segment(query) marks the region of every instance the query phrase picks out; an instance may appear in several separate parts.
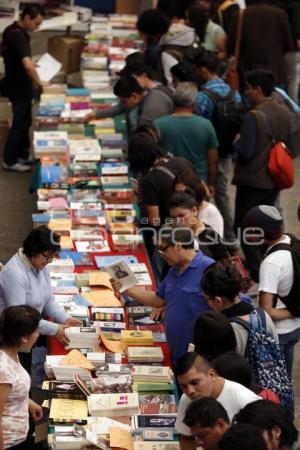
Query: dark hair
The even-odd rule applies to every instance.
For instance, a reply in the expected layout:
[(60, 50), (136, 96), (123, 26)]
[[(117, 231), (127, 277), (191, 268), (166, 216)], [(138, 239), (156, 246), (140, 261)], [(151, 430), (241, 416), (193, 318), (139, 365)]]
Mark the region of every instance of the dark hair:
[(6, 347), (4, 346), (11, 347), (18, 346), (20, 343), (20, 338), (30, 335), (37, 330), (39, 323), (41, 319), (41, 314), (35, 309), (30, 306), (26, 305), (19, 305), (17, 306), (11, 306), (3, 310), (0, 316), (0, 347)]
[(133, 131), (132, 135), (141, 134), (139, 133), (145, 134), (151, 138), (156, 144), (158, 144), (160, 140), (160, 132), (158, 128), (153, 125), (140, 125)]
[(298, 438), (298, 432), (290, 419), (289, 419), (280, 405), (268, 400), (259, 400), (247, 405), (236, 414), (234, 421), (239, 424), (244, 423), (249, 423), (260, 428), (261, 431), (265, 431), (271, 432), (273, 428), (277, 426), (281, 429), (280, 442), (281, 446), (291, 447)]
[(186, 192), (194, 196), (199, 206), (207, 197), (206, 189), (202, 181), (194, 171), (188, 170), (184, 170), (186, 171), (179, 172), (174, 180), (173, 184), (173, 188), (175, 188), (176, 184), (183, 184), (187, 186)]
[(198, 208), (198, 203), (194, 196), (191, 195), (185, 192), (180, 192), (176, 193), (173, 193), (168, 202), (168, 209), (170, 210), (174, 208), (176, 208), (193, 209), (194, 207)]
[(241, 276), (239, 272), (233, 264), (226, 266), (222, 265), (222, 263), (218, 262), (208, 267), (203, 276), (201, 282), (203, 292), (209, 296), (214, 297), (223, 297), (228, 300), (232, 302), (240, 291), (241, 285)]
[(135, 173), (142, 171), (148, 171), (153, 165), (156, 159), (162, 157), (166, 155), (164, 150), (156, 143), (153, 137), (151, 137), (149, 133), (141, 132), (135, 132), (131, 137), (129, 141), (128, 148), (128, 158), (131, 170)]
[(202, 67), (206, 68), (209, 72), (214, 73), (218, 73), (220, 68), (220, 61), (216, 54), (210, 51), (204, 49), (199, 52), (198, 53), (195, 58), (195, 65), (198, 67)]
[(205, 356), (210, 361), (211, 361), (218, 356), (228, 351), (235, 351), (236, 347), (236, 338), (232, 327), (228, 318), (221, 313), (216, 311), (209, 311), (200, 315), (196, 320), (194, 324), (193, 335), (193, 342), (195, 346), (195, 351), (200, 354)]
[(209, 369), (210, 365), (209, 362), (205, 360), (206, 359), (201, 357), (197, 352), (188, 352), (178, 358), (176, 365), (173, 369), (176, 376), (180, 376), (185, 374), (186, 373), (195, 365), (195, 361), (199, 358), (203, 358), (202, 359)]
[(144, 54), (137, 52), (134, 53), (128, 56), (128, 59), (126, 59), (126, 64), (124, 68), (119, 73), (119, 75), (123, 77), (127, 75), (134, 75), (139, 76), (145, 73), (148, 77), (149, 79), (154, 80), (156, 77), (156, 72), (150, 67), (146, 63)]
[(177, 244), (175, 243), (180, 243), (182, 248), (187, 250), (188, 249), (194, 249), (194, 233), (190, 228), (186, 227), (180, 227), (178, 224), (174, 223), (172, 224), (166, 224), (161, 227), (160, 234), (160, 239), (163, 239), (167, 244), (171, 246)]
[(244, 423), (242, 424), (231, 426), (221, 438), (218, 444), (218, 449), (221, 450), (268, 450), (267, 445), (262, 435), (261, 430), (257, 427), (253, 425)]
[(216, 399), (209, 397), (203, 397), (194, 400), (188, 405), (183, 422), (183, 423), (189, 427), (199, 424), (203, 427), (214, 427), (218, 419), (223, 419), (229, 426), (230, 421), (227, 413), (225, 409)]
[(195, 32), (199, 39), (200, 43), (203, 43), (205, 38), (206, 29), (209, 21), (209, 13), (203, 6), (196, 4), (191, 4), (187, 10), (187, 17), (190, 23), (190, 26), (195, 29)]
[(136, 93), (139, 94), (143, 94), (144, 90), (133, 76), (129, 75), (125, 75), (124, 77), (120, 78), (117, 82), (114, 87), (114, 94), (119, 97), (124, 98), (130, 98), (132, 94)]
[(60, 251), (60, 234), (55, 233), (45, 226), (44, 225), (33, 229), (26, 238), (23, 243), (23, 251), (25, 255), (29, 258), (34, 257), (44, 252), (56, 253)]
[(159, 0), (158, 3), (157, 8), (165, 13), (171, 19), (175, 18), (175, 17), (184, 19), (185, 17), (185, 11), (188, 6), (195, 1), (193, 0)]
[(197, 77), (195, 72), (195, 68), (191, 63), (184, 61), (172, 66), (170, 70), (172, 75), (177, 78), (180, 82), (195, 82), (197, 81)]
[(220, 377), (239, 383), (249, 389), (253, 388), (252, 387), (252, 375), (251, 368), (248, 362), (245, 357), (233, 351), (218, 355), (212, 362), (212, 365)]
[(270, 97), (274, 88), (275, 82), (275, 78), (273, 72), (268, 70), (262, 69), (256, 69), (246, 73), (246, 81), (252, 88), (260, 87), (263, 93), (266, 97)]
[(27, 14), (29, 16), (31, 20), (35, 19), (36, 17), (40, 15), (44, 17), (45, 17), (45, 12), (44, 7), (38, 4), (29, 4), (25, 6), (25, 7), (22, 11), (21, 16), (21, 20), (23, 20)]
[(139, 17), (136, 25), (139, 32), (147, 35), (148, 45), (155, 42), (158, 42), (161, 36), (167, 32), (170, 26), (170, 20), (168, 16), (162, 11), (158, 9), (148, 9), (142, 13)]

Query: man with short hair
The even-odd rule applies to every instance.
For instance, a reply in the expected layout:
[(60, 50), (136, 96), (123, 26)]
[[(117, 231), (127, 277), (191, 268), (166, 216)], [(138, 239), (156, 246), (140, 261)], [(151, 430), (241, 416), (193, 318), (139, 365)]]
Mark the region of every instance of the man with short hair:
[(176, 156), (182, 156), (189, 160), (194, 166), (199, 177), (207, 183), (210, 190), (214, 194), (218, 159), (218, 140), (214, 129), (210, 121), (194, 114), (194, 108), (198, 92), (196, 84), (191, 82), (181, 82), (177, 86), (173, 95), (175, 110), (173, 114), (158, 119), (154, 122), (160, 132), (160, 143), (166, 152), (170, 152)]
[(32, 100), (34, 96), (33, 89), (34, 85), (38, 87), (42, 88), (45, 83), (40, 79), (34, 64), (31, 58), (30, 37), (28, 33), (37, 30), (44, 18), (45, 14), (43, 9), (40, 5), (28, 4), (22, 12), (20, 19), (9, 26), (4, 30), (2, 45), (5, 70), (5, 76), (2, 88), (3, 95), (8, 97), (12, 105), (13, 120), (4, 150), (3, 169), (18, 172), (25, 172), (30, 170), (29, 163), (30, 163), (29, 156), (30, 143), (29, 132), (32, 122)]
[[(294, 270), (291, 252), (287, 249), (282, 249), (272, 252), (272, 248), (277, 244), (284, 244), (291, 245), (291, 237), (283, 233), (283, 220), (278, 210), (273, 206), (261, 205), (251, 209), (244, 218), (243, 222), (243, 226), (248, 228), (250, 234), (251, 228), (260, 229), (263, 233), (261, 246), (263, 246), (265, 251), (265, 257), (261, 263), (259, 270), (259, 283), (258, 287), (259, 295), (259, 304), (270, 316), (273, 320), (278, 333), (279, 342), (286, 360), (288, 374), (292, 378), (292, 371), (294, 347), (300, 338), (300, 318), (293, 316), (287, 307), (280, 299), (286, 297), (290, 292), (292, 288), (294, 280)], [(274, 305), (275, 298), (277, 300)]]
[[(238, 68), (243, 84), (245, 73), (258, 67), (270, 70), (274, 73), (276, 84), (285, 84), (286, 78), (286, 71), (284, 58), (284, 54), (291, 50), (293, 44), (290, 26), (287, 15), (283, 8), (273, 0), (246, 0), (247, 6), (244, 12), (242, 26), (240, 49), (240, 54), (238, 62)], [(227, 43), (228, 54), (233, 56), (235, 51), (238, 25), (240, 18), (238, 11), (232, 15), (231, 27), (229, 27)]]
[[(268, 169), (268, 164), (271, 141), (268, 130), (270, 128), (273, 140), (283, 142), (288, 148), (291, 129), (290, 125), (293, 114), (285, 105), (279, 103), (272, 98), (274, 83), (274, 76), (272, 72), (260, 69), (247, 73), (245, 93), (253, 108), (245, 116), (239, 140), (236, 144), (237, 158), (233, 181), (236, 186), (235, 217), (235, 230), (241, 229), (243, 218), (251, 208), (262, 204), (267, 205), (274, 205), (279, 193), (278, 189)], [(258, 281), (258, 273), (260, 261), (256, 251), (243, 240), (241, 242), (249, 270), (254, 281)]]
[(269, 400), (260, 400), (247, 405), (234, 417), (237, 424), (251, 424), (259, 428), (262, 432), (268, 448), (268, 450), (286, 450), (290, 448), (294, 448), (293, 446), (298, 439), (298, 432), (293, 423), (286, 415), (281, 406)]
[(237, 103), (241, 103), (240, 95), (236, 92), (232, 91), (230, 86), (219, 76), (220, 61), (216, 54), (212, 52), (203, 50), (195, 57), (196, 72), (201, 84), (201, 89), (198, 94), (195, 108), (195, 112), (201, 116), (210, 120), (215, 127), (217, 136), (219, 141), (218, 154), (219, 157), (218, 170), (216, 177), (216, 190), (214, 200), (224, 219), (224, 231), (225, 237), (229, 242), (237, 240), (233, 230), (233, 215), (228, 191), (229, 177), (232, 165), (232, 156), (234, 152), (233, 141), (236, 135), (240, 130), (240, 123), (231, 122), (230, 127), (225, 125), (218, 120), (218, 104), (227, 101), (232, 101)]
[[(184, 354), (188, 349), (188, 345), (192, 340), (193, 324), (196, 317), (201, 313), (207, 310), (208, 307), (203, 297), (201, 286), (201, 278), (205, 269), (215, 261), (199, 252), (197, 254), (194, 249), (194, 235), (191, 229), (187, 228), (179, 227), (175, 225), (165, 225), (160, 229), (157, 244), (158, 250), (163, 258), (171, 268), (163, 281), (155, 292), (137, 287), (128, 288), (125, 292), (127, 295), (144, 305), (156, 307), (166, 306), (165, 320), (167, 341), (170, 349), (172, 363), (176, 364), (178, 358)], [(119, 290), (122, 285), (121, 280), (112, 280), (113, 286), (115, 290)]]
[(138, 115), (137, 124), (138, 126), (147, 125), (151, 125), (155, 119), (173, 112), (174, 106), (171, 95), (158, 88), (158, 82), (151, 80), (147, 77), (148, 84), (146, 85), (144, 79), (144, 87), (142, 87), (133, 75), (125, 75), (117, 81), (114, 87), (114, 94), (120, 98), (121, 102), (125, 108), (130, 110), (136, 108)]
[(228, 415), (230, 422), (236, 413), (247, 404), (260, 398), (253, 392), (238, 383), (219, 377), (209, 362), (195, 352), (191, 352), (184, 355), (178, 360), (174, 372), (177, 377), (178, 383), (183, 393), (178, 406), (178, 413), (175, 428), (181, 435), (180, 445), (182, 450), (190, 450), (196, 447), (196, 441), (191, 439), (192, 433), (191, 429), (184, 422), (186, 411), (192, 400), (203, 397), (211, 397), (217, 400), (225, 409)]
[(202, 397), (191, 402), (186, 411), (184, 420), (184, 424), (191, 428), (191, 431), (197, 442), (204, 450), (218, 450), (218, 443), (223, 434), (230, 428), (230, 422), (226, 410), (216, 399), (209, 397)]
[(235, 424), (231, 427), (228, 430), (222, 437), (219, 442), (218, 450), (271, 450), (267, 445), (259, 428), (253, 425), (244, 423), (242, 424)]

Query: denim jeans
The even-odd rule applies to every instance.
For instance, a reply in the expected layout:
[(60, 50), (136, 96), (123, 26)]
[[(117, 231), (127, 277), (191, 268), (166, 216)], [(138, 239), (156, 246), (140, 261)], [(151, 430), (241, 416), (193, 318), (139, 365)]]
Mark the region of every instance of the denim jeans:
[(288, 375), (292, 378), (293, 355), (294, 357), (294, 347), (300, 339), (300, 328), (298, 328), (293, 331), (288, 333), (283, 334), (279, 334), (279, 341), (280, 347), (284, 355), (286, 362)]

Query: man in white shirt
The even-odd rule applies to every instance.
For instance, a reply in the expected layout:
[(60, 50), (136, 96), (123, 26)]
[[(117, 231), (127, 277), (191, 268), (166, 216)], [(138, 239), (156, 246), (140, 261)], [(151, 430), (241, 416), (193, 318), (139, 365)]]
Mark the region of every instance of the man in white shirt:
[(271, 253), (272, 247), (278, 244), (291, 244), (291, 238), (287, 235), (283, 234), (283, 220), (278, 210), (274, 206), (261, 205), (251, 209), (246, 215), (242, 223), (250, 228), (253, 227), (260, 228), (263, 233), (264, 244), (267, 248), (266, 255), (260, 266), (259, 273), (259, 304), (270, 316), (273, 320), (278, 333), (279, 341), (282, 350), (286, 360), (288, 374), (291, 378), (292, 373), (293, 355), (294, 347), (300, 338), (300, 318), (293, 316), (284, 303), (278, 298), (275, 303), (276, 296), (283, 298), (288, 295), (293, 285), (294, 275), (292, 256), (290, 250), (283, 250), (279, 249)]
[(211, 397), (217, 400), (225, 409), (228, 415), (230, 421), (239, 410), (249, 403), (261, 399), (256, 394), (238, 383), (232, 382), (216, 375), (216, 371), (210, 366), (209, 362), (195, 352), (186, 353), (186, 354), (179, 358), (174, 373), (176, 374), (179, 385), (183, 392), (178, 407), (177, 421), (175, 425), (177, 432), (181, 434), (180, 446), (182, 450), (191, 450), (196, 448), (196, 441), (192, 434), (191, 428), (184, 424), (185, 414), (188, 406), (192, 400), (202, 397)]

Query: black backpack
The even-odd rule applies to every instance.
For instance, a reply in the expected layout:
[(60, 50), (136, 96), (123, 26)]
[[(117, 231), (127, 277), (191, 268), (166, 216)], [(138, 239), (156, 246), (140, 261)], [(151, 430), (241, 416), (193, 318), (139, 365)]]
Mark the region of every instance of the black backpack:
[[(267, 256), (277, 251), (282, 250), (287, 250), (291, 252), (292, 260), (293, 261), (294, 279), (292, 287), (288, 295), (284, 297), (280, 297), (280, 299), (286, 306), (293, 316), (300, 317), (300, 240), (291, 234), (287, 234), (291, 239), (291, 244), (283, 243), (279, 243), (275, 245), (270, 249), (265, 256)], [(276, 306), (278, 296), (275, 296), (274, 301), (274, 306)]]
[(183, 46), (170, 44), (166, 44), (161, 46), (161, 53), (167, 53), (179, 62), (187, 62), (194, 65), (195, 59), (201, 48), (195, 41), (194, 43), (188, 46)]
[(219, 156), (222, 158), (234, 152), (233, 142), (237, 134), (240, 132), (241, 126), (245, 112), (245, 106), (241, 103), (237, 103), (235, 97), (235, 92), (231, 89), (228, 95), (222, 96), (208, 89), (203, 89), (200, 91), (204, 93), (214, 102), (214, 109), (211, 121), (216, 131), (219, 142), (219, 149), (218, 147)]

